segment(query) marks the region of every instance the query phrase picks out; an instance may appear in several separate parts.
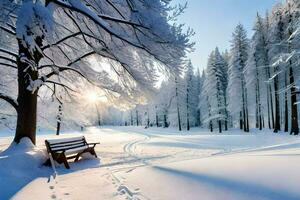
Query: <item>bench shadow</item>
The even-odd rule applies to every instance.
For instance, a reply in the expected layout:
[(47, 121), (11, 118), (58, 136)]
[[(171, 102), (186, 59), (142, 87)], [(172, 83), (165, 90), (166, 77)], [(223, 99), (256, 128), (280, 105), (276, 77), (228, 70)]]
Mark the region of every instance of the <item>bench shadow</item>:
[(101, 158), (97, 158), (93, 157), (92, 158), (88, 157), (85, 157), (76, 162), (71, 161), (69, 162), (70, 166), (70, 169), (66, 169), (63, 164), (57, 165), (56, 164), (57, 168), (58, 175), (62, 175), (71, 173), (83, 170), (91, 169), (108, 167), (112, 167), (116, 166), (121, 165), (131, 164), (139, 162), (145, 162), (157, 159), (168, 157), (169, 156), (150, 156), (146, 157), (132, 158), (124, 161), (124, 160), (117, 161), (113, 162), (103, 163), (101, 162)]
[(164, 167), (154, 166), (153, 168), (157, 170), (162, 171), (174, 175), (188, 178), (194, 181), (205, 184), (210, 185), (214, 187), (228, 190), (237, 193), (250, 195), (252, 199), (257, 199), (278, 200), (300, 200), (300, 194), (293, 194), (286, 191), (276, 189), (269, 188), (264, 186), (235, 180), (228, 179), (224, 178), (200, 173), (196, 173), (168, 168)]

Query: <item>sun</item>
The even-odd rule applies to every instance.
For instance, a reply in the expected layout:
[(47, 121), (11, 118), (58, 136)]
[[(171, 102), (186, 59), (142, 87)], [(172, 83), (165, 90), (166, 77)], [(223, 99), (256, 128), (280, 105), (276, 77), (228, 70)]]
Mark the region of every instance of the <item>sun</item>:
[(99, 97), (97, 93), (95, 92), (89, 92), (87, 95), (87, 100), (92, 103), (96, 103), (99, 99)]

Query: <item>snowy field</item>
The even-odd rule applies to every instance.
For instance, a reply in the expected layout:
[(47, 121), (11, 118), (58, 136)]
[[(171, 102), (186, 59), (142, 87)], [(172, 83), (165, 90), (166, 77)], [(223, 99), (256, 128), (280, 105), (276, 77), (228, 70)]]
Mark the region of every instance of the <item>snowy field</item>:
[[(77, 163), (71, 163), (71, 170), (66, 170), (63, 165), (57, 166), (58, 176), (54, 180), (52, 176), (53, 172), (52, 168), (40, 166), (45, 159), (44, 154), (45, 149), (44, 142), (45, 138), (55, 138), (54, 134), (40, 134), (37, 139), (37, 148), (33, 148), (25, 139), (18, 147), (12, 145), (6, 150), (12, 140), (12, 136), (0, 137), (0, 200), (12, 198), (24, 200), (47, 199), (99, 199), (103, 200), (110, 199), (174, 199), (241, 200), (245, 199), (254, 200), (293, 200), (300, 199), (299, 183), (300, 179), (300, 138), (283, 134), (275, 134), (270, 132), (246, 134), (235, 131), (222, 134), (213, 134), (204, 131), (194, 130), (188, 133), (169, 129), (147, 129), (132, 127), (107, 127), (105, 128), (91, 128), (83, 133), (89, 142), (102, 142), (95, 148), (100, 159), (90, 158), (81, 160)], [(59, 137), (66, 137), (77, 136), (82, 133), (68, 133)]]

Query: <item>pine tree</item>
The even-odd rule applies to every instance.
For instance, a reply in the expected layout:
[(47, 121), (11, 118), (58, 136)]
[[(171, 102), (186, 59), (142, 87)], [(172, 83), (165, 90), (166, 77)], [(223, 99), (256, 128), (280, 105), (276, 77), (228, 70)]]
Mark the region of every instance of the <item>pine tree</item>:
[(245, 85), (245, 79), (243, 71), (246, 65), (246, 62), (248, 58), (248, 54), (249, 42), (247, 38), (246, 31), (240, 23), (236, 28), (233, 34), (233, 38), (231, 42), (231, 58), (229, 64), (229, 68), (228, 72), (229, 78), (228, 90), (229, 96), (229, 108), (232, 114), (235, 119), (239, 118), (240, 124), (240, 128), (247, 132), (249, 131), (248, 115), (247, 102), (247, 91)]
[(224, 81), (226, 78), (224, 74), (224, 69), (226, 68), (226, 64), (218, 49), (217, 47), (210, 55), (209, 57), (207, 69), (206, 74), (207, 75), (205, 81), (204, 86), (204, 90), (206, 91), (207, 99), (208, 103), (209, 101), (209, 122), (211, 127), (214, 120), (218, 126), (220, 134), (222, 131), (222, 122), (227, 120), (226, 117), (226, 101), (225, 103), (226, 96), (226, 92), (225, 94), (226, 89), (224, 89), (226, 86)]

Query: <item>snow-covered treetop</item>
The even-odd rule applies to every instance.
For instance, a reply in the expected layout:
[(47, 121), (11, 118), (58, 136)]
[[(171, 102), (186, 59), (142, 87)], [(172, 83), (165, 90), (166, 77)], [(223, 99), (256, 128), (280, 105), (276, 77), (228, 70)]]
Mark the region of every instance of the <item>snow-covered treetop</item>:
[[(188, 38), (194, 33), (189, 29), (184, 34), (182, 25), (175, 24), (174, 18), (181, 12), (184, 7), (170, 7), (170, 0), (43, 0), (0, 0), (0, 7), (1, 11), (0, 18), (0, 72), (1, 76), (0, 89), (2, 96), (8, 95), (16, 100), (17, 90), (18, 59), (22, 62), (28, 63), (30, 69), (37, 72), (39, 78), (29, 77), (25, 87), (33, 93), (38, 90), (42, 93), (39, 97), (54, 98), (61, 102), (64, 96), (70, 96), (71, 92), (85, 91), (83, 85), (89, 84), (91, 89), (96, 86), (100, 88), (114, 99), (125, 99), (134, 101), (137, 95), (142, 95), (141, 91), (147, 91), (144, 89), (151, 89), (158, 77), (157, 72), (165, 72), (169, 74), (175, 74), (181, 72), (186, 51), (192, 50), (193, 45)], [(31, 55), (19, 55), (19, 44), (28, 49)], [(32, 60), (25, 57), (31, 56)], [(32, 62), (35, 59), (37, 63)]]
[(112, 71), (119, 77), (113, 81), (125, 87), (151, 87), (156, 79), (157, 68), (162, 68), (172, 73), (177, 73), (181, 70), (181, 66), (186, 50), (191, 50), (193, 45), (189, 40), (189, 36), (194, 33), (189, 30), (183, 34), (183, 25), (170, 25), (169, 14), (171, 10), (170, 1), (152, 0), (120, 0), (116, 1), (88, 0), (20, 0), (16, 1), (8, 0), (2, 0), (0, 4), (1, 10), (5, 10), (0, 18), (1, 36), (13, 39), (9, 41), (1, 41), (1, 47), (8, 47), (3, 50), (17, 53), (17, 39), (23, 41), (31, 51), (39, 51), (43, 56), (39, 70), (41, 75), (55, 74), (71, 71), (85, 77), (96, 84), (102, 85), (103, 81), (98, 78), (101, 73), (85, 63), (91, 56), (109, 59), (111, 65), (106, 67), (105, 71)]

